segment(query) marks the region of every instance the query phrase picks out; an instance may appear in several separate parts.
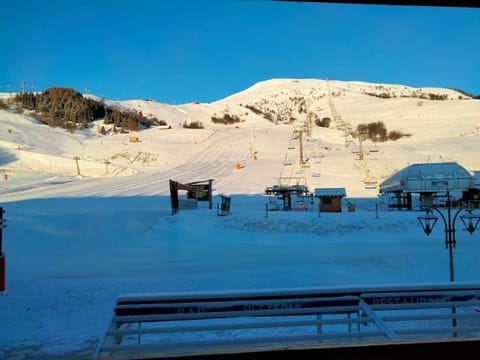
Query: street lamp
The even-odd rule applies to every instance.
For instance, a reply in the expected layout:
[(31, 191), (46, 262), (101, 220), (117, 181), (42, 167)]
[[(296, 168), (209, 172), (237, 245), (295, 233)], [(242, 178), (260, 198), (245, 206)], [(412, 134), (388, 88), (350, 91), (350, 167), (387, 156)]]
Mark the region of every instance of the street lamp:
[[(456, 244), (455, 233), (455, 223), (460, 213), (465, 210), (468, 214), (460, 215), (460, 217), (467, 231), (472, 235), (480, 221), (480, 215), (474, 214), (472, 212), (472, 208), (467, 205), (460, 208), (456, 211), (452, 218), (451, 210), (450, 193), (447, 189), (447, 218), (436, 206), (426, 205), (422, 205), (422, 209), (426, 211), (426, 216), (419, 216), (418, 219), (427, 237), (433, 231), (433, 227), (439, 218), (432, 213), (437, 212), (443, 221), (445, 233), (445, 245), (449, 252), (450, 281), (454, 283), (453, 247), (454, 249)], [(452, 307), (451, 311), (452, 315), (452, 326), (454, 329), (457, 325), (456, 308)], [(455, 331), (452, 336), (457, 337), (457, 333)]]
[(5, 255), (2, 249), (3, 230), (6, 226), (6, 220), (3, 216), (4, 210), (1, 206), (0, 209), (0, 292), (5, 291), (5, 276), (6, 272)]
[[(418, 219), (426, 235), (430, 235), (433, 230), (433, 228), (438, 219), (439, 218), (432, 213), (434, 212), (438, 213), (443, 221), (445, 233), (445, 245), (449, 252), (450, 277), (450, 281), (454, 282), (453, 248), (456, 246), (455, 231), (455, 222), (459, 216), (462, 221), (466, 229), (471, 235), (475, 231), (480, 221), (480, 215), (472, 213), (472, 208), (467, 205), (460, 208), (454, 213), (452, 218), (451, 209), (450, 194), (447, 190), (447, 218), (436, 206), (428, 205), (422, 205), (422, 209), (426, 211), (425, 216), (419, 216)], [(462, 211), (466, 211), (467, 213), (463, 215), (459, 215)]]

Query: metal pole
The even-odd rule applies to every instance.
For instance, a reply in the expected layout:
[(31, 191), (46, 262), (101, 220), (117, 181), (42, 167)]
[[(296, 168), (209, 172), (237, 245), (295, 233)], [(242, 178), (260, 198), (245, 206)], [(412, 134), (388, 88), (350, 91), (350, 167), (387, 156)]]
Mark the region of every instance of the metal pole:
[[(443, 221), (445, 234), (445, 245), (449, 252), (449, 260), (450, 282), (455, 282), (453, 251), (456, 246), (456, 232), (455, 225), (458, 215), (467, 208), (470, 214), (471, 210), (468, 205), (463, 206), (456, 210), (456, 211), (452, 218), (452, 207), (450, 195), (450, 191), (446, 190), (447, 198), (447, 216), (444, 215), (440, 209), (435, 206), (429, 205), (422, 206), (422, 209), (427, 211), (427, 214), (434, 211), (438, 213)], [(452, 328), (457, 328), (456, 307), (452, 305), (451, 310), (451, 318)], [(430, 234), (433, 226), (429, 227), (426, 226), (432, 218), (428, 216), (424, 218), (419, 218), (419, 220), (423, 219), (426, 221), (424, 226), (422, 222), (422, 226), (427, 234)], [(469, 223), (467, 229), (471, 234), (477, 226), (472, 224), (472, 218), (470, 218)], [(452, 335), (457, 338), (458, 333), (454, 330)]]
[(80, 170), (78, 160), (81, 159), (77, 156), (76, 155), (73, 159), (75, 160), (77, 169), (77, 175), (81, 176), (80, 175)]
[[(451, 210), (450, 193), (451, 192), (447, 191), (447, 229), (445, 230), (446, 234), (446, 241), (448, 245), (449, 255), (450, 278), (450, 282), (454, 282), (454, 271), (453, 254), (454, 236), (454, 227), (452, 223), (451, 214)], [(456, 309), (457, 308), (453, 307), (451, 309), (452, 318), (451, 323), (453, 328), (457, 328)], [(455, 331), (452, 336), (457, 337), (457, 333)]]
[(5, 291), (6, 285), (6, 263), (5, 256), (3, 252), (2, 245), (3, 229), (5, 226), (3, 216), (4, 211), (2, 207), (0, 207), (0, 292)]
[(4, 212), (3, 207), (0, 207), (0, 257), (2, 256), (3, 252), (2, 248), (3, 236), (3, 226), (4, 228), (3, 221), (3, 214)]
[(448, 246), (449, 254), (450, 277), (450, 281), (454, 283), (454, 268), (453, 257), (454, 233), (451, 217), (451, 211), (450, 194), (448, 190), (447, 193), (447, 209), (448, 213), (447, 214), (448, 216), (446, 234), (446, 242)]
[[(453, 282), (454, 282), (454, 272), (453, 255), (453, 251), (452, 242), (450, 241), (448, 245), (449, 249), (449, 254), (450, 272), (450, 281)], [(451, 238), (451, 233), (449, 233), (449, 234)]]

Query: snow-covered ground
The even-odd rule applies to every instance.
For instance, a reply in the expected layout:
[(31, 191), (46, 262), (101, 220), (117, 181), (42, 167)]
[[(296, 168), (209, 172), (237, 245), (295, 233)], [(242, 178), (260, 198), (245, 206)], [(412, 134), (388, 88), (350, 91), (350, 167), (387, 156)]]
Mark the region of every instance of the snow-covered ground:
[[(273, 80), (212, 104), (188, 104), (172, 106), (148, 101), (131, 101), (120, 104), (166, 120), (173, 129), (152, 128), (138, 133), (139, 142), (129, 142), (130, 134), (100, 136), (95, 130), (71, 133), (41, 125), (33, 118), (0, 110), (0, 205), (4, 208), (8, 226), (3, 233), (3, 248), (7, 262), (6, 291), (0, 294), (0, 358), (13, 359), (90, 357), (109, 324), (117, 295), (133, 292), (161, 292), (257, 289), (392, 284), (426, 284), (447, 282), (449, 278), (448, 253), (445, 249), (441, 224), (429, 237), (425, 236), (417, 220), (418, 211), (388, 211), (385, 198), (378, 196), (378, 189), (366, 188), (365, 182), (379, 183), (394, 171), (416, 162), (456, 161), (471, 171), (480, 169), (480, 135), (478, 124), (480, 100), (457, 100), (435, 101), (400, 97), (383, 99), (363, 94), (379, 85), (315, 80)], [(298, 167), (299, 143), (292, 136), (296, 125), (271, 122), (247, 110), (243, 104), (263, 104), (271, 108), (284, 106), (287, 98), (311, 91), (319, 93), (308, 105), (322, 116), (333, 117), (333, 112), (354, 127), (360, 123), (383, 121), (390, 130), (398, 130), (412, 135), (394, 142), (361, 144), (346, 135), (342, 127), (314, 128), (303, 149), (311, 167)], [(319, 187), (346, 187), (347, 193), (341, 213), (318, 213), (318, 202), (307, 212), (265, 212), (265, 188), (286, 180), (306, 182), (310, 190)], [(169, 179), (185, 183), (213, 179), (214, 196), (212, 209), (200, 201), (198, 209), (182, 210), (172, 216), (169, 195)], [(455, 254), (456, 282), (480, 282), (480, 230), (471, 235), (458, 227)], [(235, 125), (215, 125), (209, 120), (213, 113), (220, 114), (225, 110), (244, 113), (245, 121)], [(217, 216), (216, 208), (220, 194), (232, 196), (231, 211), (228, 216)], [(206, 128), (197, 130), (181, 128), (184, 121), (202, 121)], [(356, 212), (346, 212), (346, 201), (356, 204)], [(392, 86), (389, 91), (408, 91), (408, 87)], [(359, 146), (365, 155), (363, 161), (358, 158)], [(339, 96), (327, 97), (328, 88)], [(288, 157), (294, 165), (284, 165)]]

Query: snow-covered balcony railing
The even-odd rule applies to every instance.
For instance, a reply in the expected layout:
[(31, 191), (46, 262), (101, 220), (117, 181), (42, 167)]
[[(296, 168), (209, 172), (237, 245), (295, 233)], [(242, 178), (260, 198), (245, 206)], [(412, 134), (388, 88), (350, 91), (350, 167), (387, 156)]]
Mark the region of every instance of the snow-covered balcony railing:
[(113, 318), (105, 337), (98, 347), (96, 355), (100, 357), (132, 356), (136, 359), (149, 356), (162, 357), (260, 351), (284, 349), (292, 350), (303, 347), (343, 346), (361, 343), (391, 343), (404, 341), (435, 340), (443, 338), (480, 338), (480, 286), (461, 286), (450, 284), (445, 286), (419, 287), (352, 289), (308, 289), (234, 293), (170, 294), (165, 295), (153, 294), (126, 295), (118, 297)]

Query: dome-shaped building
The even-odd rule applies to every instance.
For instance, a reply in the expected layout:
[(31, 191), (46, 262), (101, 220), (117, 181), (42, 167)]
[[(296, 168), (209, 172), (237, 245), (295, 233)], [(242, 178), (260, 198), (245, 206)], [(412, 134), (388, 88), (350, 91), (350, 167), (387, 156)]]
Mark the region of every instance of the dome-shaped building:
[(389, 204), (392, 207), (412, 209), (412, 205), (411, 197), (413, 193), (420, 194), (422, 203), (426, 205), (431, 203), (434, 194), (447, 191), (455, 191), (464, 192), (474, 188), (474, 176), (465, 168), (455, 162), (443, 162), (439, 163), (423, 163), (413, 164), (392, 174), (389, 178), (385, 179), (380, 185), (379, 189), (380, 193), (391, 193), (393, 201)]

